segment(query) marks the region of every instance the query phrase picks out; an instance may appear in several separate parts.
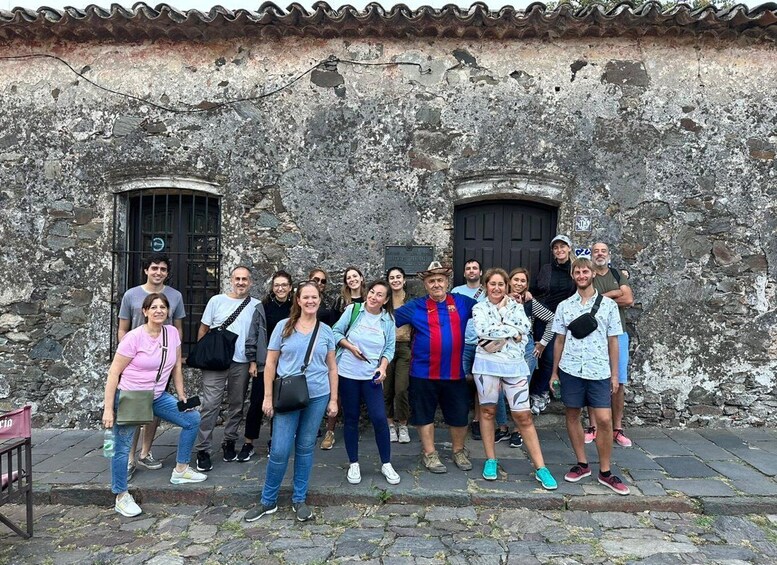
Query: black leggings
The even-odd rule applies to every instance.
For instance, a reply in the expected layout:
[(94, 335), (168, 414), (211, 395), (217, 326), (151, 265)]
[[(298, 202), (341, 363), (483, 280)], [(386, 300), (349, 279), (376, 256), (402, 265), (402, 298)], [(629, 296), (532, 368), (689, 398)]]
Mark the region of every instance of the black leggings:
[(264, 377), (263, 372), (259, 372), (255, 378), (251, 379), (251, 386), (250, 403), (248, 411), (246, 415), (245, 438), (252, 440), (258, 439), (263, 417), (262, 406), (264, 395)]

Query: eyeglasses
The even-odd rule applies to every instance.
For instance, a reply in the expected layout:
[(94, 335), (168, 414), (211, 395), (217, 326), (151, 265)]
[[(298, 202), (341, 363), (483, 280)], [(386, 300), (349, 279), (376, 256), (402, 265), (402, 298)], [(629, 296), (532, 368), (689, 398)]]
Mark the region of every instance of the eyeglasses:
[(317, 283), (318, 284), (327, 284), (327, 279), (325, 278), (316, 277), (312, 277), (312, 281)]
[(287, 283), (275, 283), (277, 284), (273, 284), (273, 288), (288, 288), (290, 285)]

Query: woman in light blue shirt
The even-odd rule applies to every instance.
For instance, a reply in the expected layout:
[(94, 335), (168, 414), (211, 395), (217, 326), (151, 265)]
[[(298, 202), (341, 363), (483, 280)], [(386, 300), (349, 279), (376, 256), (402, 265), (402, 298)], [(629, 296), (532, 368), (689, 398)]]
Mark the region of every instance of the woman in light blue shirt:
[[(298, 286), (289, 317), (277, 324), (269, 341), (264, 375), (265, 389), (262, 410), (267, 417), (273, 417), (272, 442), (260, 504), (245, 514), (245, 520), (250, 522), (277, 511), (277, 498), (288, 464), (292, 449), (295, 455), (293, 485), (292, 506), (298, 521), (304, 522), (312, 518), (314, 514), (305, 503), (313, 460), (313, 454), (319, 425), (325, 413), (332, 415), (337, 413), (337, 401), (338, 381), (335, 354), (335, 339), (330, 327), (318, 321), (316, 315), (321, 302), (321, 295), (318, 285), (311, 280)], [(301, 373), (309, 343), (318, 324), (318, 329), (310, 361), (304, 372), (306, 378), (310, 400), (307, 406), (298, 410), (274, 414), (272, 399), (273, 381), (277, 376), (281, 378)]]
[(486, 271), (485, 280), (487, 299), (473, 307), (473, 321), (479, 340), (475, 354), (473, 373), (481, 407), (481, 435), (487, 459), (484, 465), (483, 476), (486, 480), (496, 480), (498, 465), (494, 445), (494, 421), (497, 403), (500, 399), (500, 391), (504, 391), (513, 418), (519, 429), (530, 458), (536, 469), (535, 476), (545, 489), (552, 490), (557, 489), (557, 483), (545, 466), (529, 403), (529, 369), (525, 360), (526, 336), (532, 327), (522, 305), (508, 296), (508, 275), (503, 269), (493, 268)]
[(375, 281), (368, 285), (364, 305), (352, 321), (353, 304), (349, 305), (332, 330), (339, 347), (337, 354), (340, 394), (344, 420), (344, 440), (350, 463), (347, 478), (349, 483), (356, 484), (362, 482), (358, 453), (359, 432), (358, 427), (362, 401), (366, 404), (368, 414), (375, 432), (375, 437), (382, 465), (381, 472), (389, 484), (399, 484), (400, 478), (390, 463), (390, 436), (383, 397), (383, 383), (388, 365), (393, 358), (395, 350), (395, 326), (390, 298), (391, 289), (386, 281)]

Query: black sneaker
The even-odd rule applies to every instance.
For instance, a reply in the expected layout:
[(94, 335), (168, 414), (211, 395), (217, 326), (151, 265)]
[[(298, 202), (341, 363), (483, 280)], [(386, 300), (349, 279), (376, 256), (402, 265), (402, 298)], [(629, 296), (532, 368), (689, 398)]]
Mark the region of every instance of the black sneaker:
[(276, 503), (268, 505), (260, 504), (256, 507), (248, 511), (244, 516), (245, 522), (251, 522), (255, 521), (264, 516), (272, 514), (276, 512), (278, 508)]
[(210, 455), (205, 451), (200, 450), (197, 454), (197, 462), (196, 466), (198, 471), (202, 472), (206, 472), (212, 470), (212, 465)]
[(237, 453), (235, 449), (235, 440), (227, 440), (222, 444), (223, 454), (224, 452), (223, 459), (226, 462), (231, 462), (237, 460)]
[(511, 434), (508, 430), (504, 430), (498, 427), (495, 431), (495, 443), (498, 443), (502, 441), (507, 440), (509, 439)]
[(292, 504), (292, 508), (296, 514), (296, 519), (300, 522), (304, 522), (310, 520), (314, 517), (313, 513), (309, 507), (307, 506), (305, 502), (301, 502)]
[(512, 448), (517, 448), (521, 447), (523, 442), (521, 434), (515, 430), (510, 436), (509, 446)]
[(237, 460), (240, 462), (245, 462), (249, 461), (251, 457), (254, 453), (254, 448), (253, 444), (249, 443), (244, 443), (241, 450), (237, 456)]
[(476, 440), (480, 440), (482, 439), (480, 430), (480, 426), (478, 421), (474, 421), (470, 423), (470, 428), (472, 439)]

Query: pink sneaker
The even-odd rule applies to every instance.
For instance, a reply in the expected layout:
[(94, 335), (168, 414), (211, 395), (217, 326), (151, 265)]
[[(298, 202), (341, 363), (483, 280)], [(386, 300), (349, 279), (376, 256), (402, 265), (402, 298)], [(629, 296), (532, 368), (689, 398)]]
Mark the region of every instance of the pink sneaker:
[(585, 429), (584, 440), (586, 444), (590, 444), (596, 440), (596, 427), (592, 426)]
[(568, 482), (577, 482), (586, 477), (591, 476), (590, 466), (584, 468), (578, 465), (574, 465), (568, 473), (565, 474), (564, 479)]
[(632, 447), (632, 442), (629, 438), (625, 436), (622, 429), (613, 429), (613, 441), (622, 447)]
[(608, 477), (603, 477), (601, 473), (598, 476), (598, 482), (603, 485), (609, 488), (615, 492), (620, 495), (627, 495), (630, 493), (630, 489), (622, 482), (620, 478), (612, 474)]

